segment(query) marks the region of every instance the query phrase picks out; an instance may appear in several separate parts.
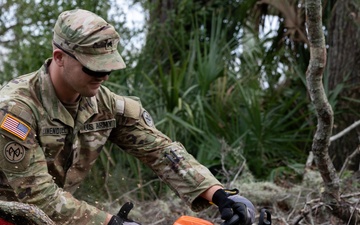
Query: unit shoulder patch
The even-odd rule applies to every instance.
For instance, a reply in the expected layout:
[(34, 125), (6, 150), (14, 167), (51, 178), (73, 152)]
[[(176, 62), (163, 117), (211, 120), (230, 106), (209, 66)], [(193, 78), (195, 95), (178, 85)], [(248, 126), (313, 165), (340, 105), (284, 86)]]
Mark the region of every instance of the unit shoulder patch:
[(144, 111), (142, 115), (143, 118), (145, 122), (149, 127), (153, 127), (154, 125), (153, 119), (152, 118), (150, 114), (146, 111)]
[(1, 123), (0, 128), (14, 135), (22, 140), (25, 140), (30, 132), (31, 129), (26, 123), (19, 119), (7, 113), (4, 117)]
[(24, 159), (25, 155), (25, 147), (14, 141), (12, 142), (8, 142), (10, 143), (6, 144), (3, 150), (3, 152), (5, 159), (11, 163), (16, 163), (20, 162)]

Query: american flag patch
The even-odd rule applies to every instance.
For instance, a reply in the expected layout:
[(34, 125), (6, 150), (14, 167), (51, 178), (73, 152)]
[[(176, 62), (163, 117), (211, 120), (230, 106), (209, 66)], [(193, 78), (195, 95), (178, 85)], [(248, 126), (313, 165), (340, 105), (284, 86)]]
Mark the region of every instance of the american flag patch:
[(30, 127), (20, 120), (13, 116), (9, 114), (6, 114), (2, 122), (0, 127), (5, 130), (18, 137), (23, 140), (25, 140), (29, 133), (31, 129)]

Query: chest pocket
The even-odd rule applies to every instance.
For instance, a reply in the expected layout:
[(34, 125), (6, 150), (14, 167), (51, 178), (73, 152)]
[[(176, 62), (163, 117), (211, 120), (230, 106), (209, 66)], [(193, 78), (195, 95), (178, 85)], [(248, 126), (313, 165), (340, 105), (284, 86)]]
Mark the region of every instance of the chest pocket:
[(103, 146), (104, 146), (108, 139), (112, 130), (112, 129), (116, 127), (116, 120), (114, 119), (109, 119), (107, 120), (103, 120), (94, 122), (86, 123), (83, 126), (81, 130), (80, 128), (79, 135), (79, 139), (81, 147), (81, 153), (88, 155), (84, 157), (89, 157), (93, 159), (89, 161), (94, 160), (100, 152)]
[(42, 126), (40, 130), (39, 138), (40, 144), (42, 147), (44, 151), (45, 155), (47, 159), (48, 160), (52, 161), (52, 158), (56, 157), (59, 153), (61, 151), (64, 149), (64, 145), (66, 137), (70, 132), (69, 128), (64, 126)]

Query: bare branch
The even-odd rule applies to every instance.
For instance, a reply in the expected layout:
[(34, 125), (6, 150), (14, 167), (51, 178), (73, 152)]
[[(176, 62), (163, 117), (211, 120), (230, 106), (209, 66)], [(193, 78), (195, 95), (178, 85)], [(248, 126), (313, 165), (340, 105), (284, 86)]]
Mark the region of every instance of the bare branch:
[(355, 122), (351, 125), (342, 131), (335, 135), (330, 138), (330, 142), (334, 141), (343, 136), (349, 132), (353, 129), (360, 125), (360, 120), (359, 120)]
[(237, 179), (241, 172), (242, 172), (246, 165), (246, 161), (245, 156), (244, 158), (241, 154), (240, 156), (242, 157), (243, 161), (243, 162), (239, 168), (238, 169), (238, 170), (233, 179), (230, 183), (230, 187), (232, 187), (234, 183)]
[(351, 162), (354, 157), (359, 154), (360, 154), (360, 146), (358, 146), (352, 154), (347, 157), (339, 173), (340, 178), (341, 177), (343, 173), (348, 166)]

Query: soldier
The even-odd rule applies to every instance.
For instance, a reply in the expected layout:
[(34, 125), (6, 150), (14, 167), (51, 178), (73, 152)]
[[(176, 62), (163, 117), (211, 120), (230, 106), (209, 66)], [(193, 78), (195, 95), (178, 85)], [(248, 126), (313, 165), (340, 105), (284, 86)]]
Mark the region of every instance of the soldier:
[(112, 25), (93, 13), (85, 10), (77, 9), (61, 13), (56, 22), (53, 35), (53, 54), (38, 71), (15, 78), (0, 89), (0, 200), (24, 202), (38, 206), (57, 224), (112, 224), (139, 224), (129, 222), (125, 215), (112, 215), (73, 197), (73, 193), (83, 180), (98, 157), (107, 140), (112, 142), (147, 165), (182, 199), (196, 212), (209, 207), (211, 201), (218, 206), (222, 217), (227, 225), (240, 224), (250, 224), (254, 221), (255, 207), (245, 198), (233, 195), (211, 174), (209, 170), (194, 159), (179, 142), (174, 142), (155, 128), (152, 118), (142, 106), (138, 99), (116, 95), (101, 84), (109, 78), (110, 72), (126, 68), (125, 64), (117, 49), (120, 37)]

